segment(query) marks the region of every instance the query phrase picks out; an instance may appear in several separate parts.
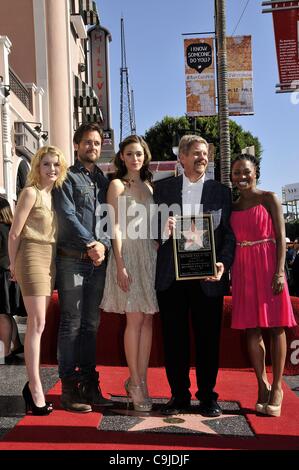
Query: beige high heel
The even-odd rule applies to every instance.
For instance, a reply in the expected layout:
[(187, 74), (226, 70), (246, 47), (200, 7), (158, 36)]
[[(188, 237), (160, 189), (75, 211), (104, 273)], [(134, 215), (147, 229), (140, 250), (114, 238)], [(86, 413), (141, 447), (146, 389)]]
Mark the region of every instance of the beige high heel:
[[(138, 397), (140, 400), (140, 391), (143, 396), (143, 393), (141, 385), (133, 385), (130, 380), (130, 378), (129, 378), (125, 381), (124, 385), (127, 395), (127, 407), (129, 407), (129, 402), (130, 398), (131, 398), (133, 405), (133, 407), (135, 411), (143, 412), (147, 412), (151, 411), (152, 407), (152, 404), (147, 402), (146, 400), (140, 401), (138, 401)], [(139, 395), (139, 397), (136, 396)]]
[(281, 390), (281, 399), (280, 404), (276, 405), (272, 405), (268, 404), (266, 408), (266, 414), (270, 416), (279, 417), (281, 414), (281, 409), (283, 398), (283, 390)]
[(152, 398), (149, 396), (148, 391), (146, 380), (142, 378), (141, 381), (141, 386), (142, 390), (145, 400), (145, 402), (149, 403), (152, 407)]
[(255, 406), (256, 412), (263, 414), (267, 414), (266, 409), (268, 403), (259, 403), (257, 402)]
[(270, 398), (271, 389), (271, 385), (270, 388), (268, 390), (268, 395), (267, 402), (262, 403), (258, 402), (256, 403), (255, 408), (257, 412), (263, 414), (267, 414), (267, 413), (266, 409)]

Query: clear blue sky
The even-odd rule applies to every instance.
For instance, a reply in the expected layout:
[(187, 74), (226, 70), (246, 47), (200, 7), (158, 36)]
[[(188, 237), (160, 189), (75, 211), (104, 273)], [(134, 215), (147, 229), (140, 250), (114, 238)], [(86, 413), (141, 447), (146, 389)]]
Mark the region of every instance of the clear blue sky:
[[(112, 108), (112, 123), (116, 133), (116, 145), (119, 137), (120, 91), (120, 21), (122, 14), (125, 22), (126, 48), (131, 87), (134, 91), (137, 133), (142, 134), (166, 115), (173, 116), (182, 116), (186, 113), (183, 41), (182, 33), (214, 31), (214, 0), (97, 0), (102, 25), (108, 29), (112, 35), (110, 46), (110, 73)], [(262, 189), (275, 191), (281, 198), (281, 186), (299, 181), (299, 105), (291, 104), (291, 94), (275, 94), (275, 85), (279, 82), (272, 20), (272, 14), (262, 14), (261, 0), (250, 1), (234, 35), (252, 35), (255, 115), (234, 118), (238, 124), (259, 138), (263, 148), (260, 185)], [(233, 33), (247, 0), (227, 0), (227, 36)]]

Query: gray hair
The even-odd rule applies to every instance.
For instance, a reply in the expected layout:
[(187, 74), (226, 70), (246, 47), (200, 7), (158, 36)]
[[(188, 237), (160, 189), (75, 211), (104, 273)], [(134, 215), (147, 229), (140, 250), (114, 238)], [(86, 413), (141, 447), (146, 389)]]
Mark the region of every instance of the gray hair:
[(179, 145), (178, 154), (187, 154), (194, 143), (197, 142), (202, 144), (206, 144), (207, 150), (209, 149), (209, 145), (207, 141), (203, 138), (197, 135), (189, 134), (183, 136), (180, 140)]

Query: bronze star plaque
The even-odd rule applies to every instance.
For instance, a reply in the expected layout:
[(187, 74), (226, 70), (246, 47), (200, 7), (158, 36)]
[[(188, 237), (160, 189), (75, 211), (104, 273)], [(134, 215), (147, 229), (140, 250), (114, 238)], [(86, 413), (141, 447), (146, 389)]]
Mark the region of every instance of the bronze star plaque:
[(176, 280), (204, 279), (209, 276), (214, 276), (216, 273), (216, 260), (212, 214), (203, 214), (199, 216), (176, 216), (176, 226), (174, 230), (173, 239)]

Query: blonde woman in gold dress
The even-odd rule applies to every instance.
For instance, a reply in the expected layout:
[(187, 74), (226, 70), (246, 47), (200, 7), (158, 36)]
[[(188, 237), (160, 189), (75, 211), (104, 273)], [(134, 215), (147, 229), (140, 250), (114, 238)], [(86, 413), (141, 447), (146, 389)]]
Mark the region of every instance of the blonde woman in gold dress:
[(51, 404), (45, 402), (39, 370), (41, 336), (44, 329), (46, 313), (49, 304), (55, 281), (55, 263), (57, 228), (56, 218), (52, 203), (52, 188), (61, 186), (66, 176), (67, 165), (63, 153), (55, 146), (46, 146), (39, 149), (31, 161), (31, 170), (28, 176), (27, 186), (22, 192), (18, 202), (9, 236), (9, 252), (11, 277), (19, 283), (28, 317), (25, 341), (25, 361), (29, 380), (24, 387), (23, 394), (26, 406), (26, 412), (30, 412), (34, 415), (48, 415), (52, 410)]

